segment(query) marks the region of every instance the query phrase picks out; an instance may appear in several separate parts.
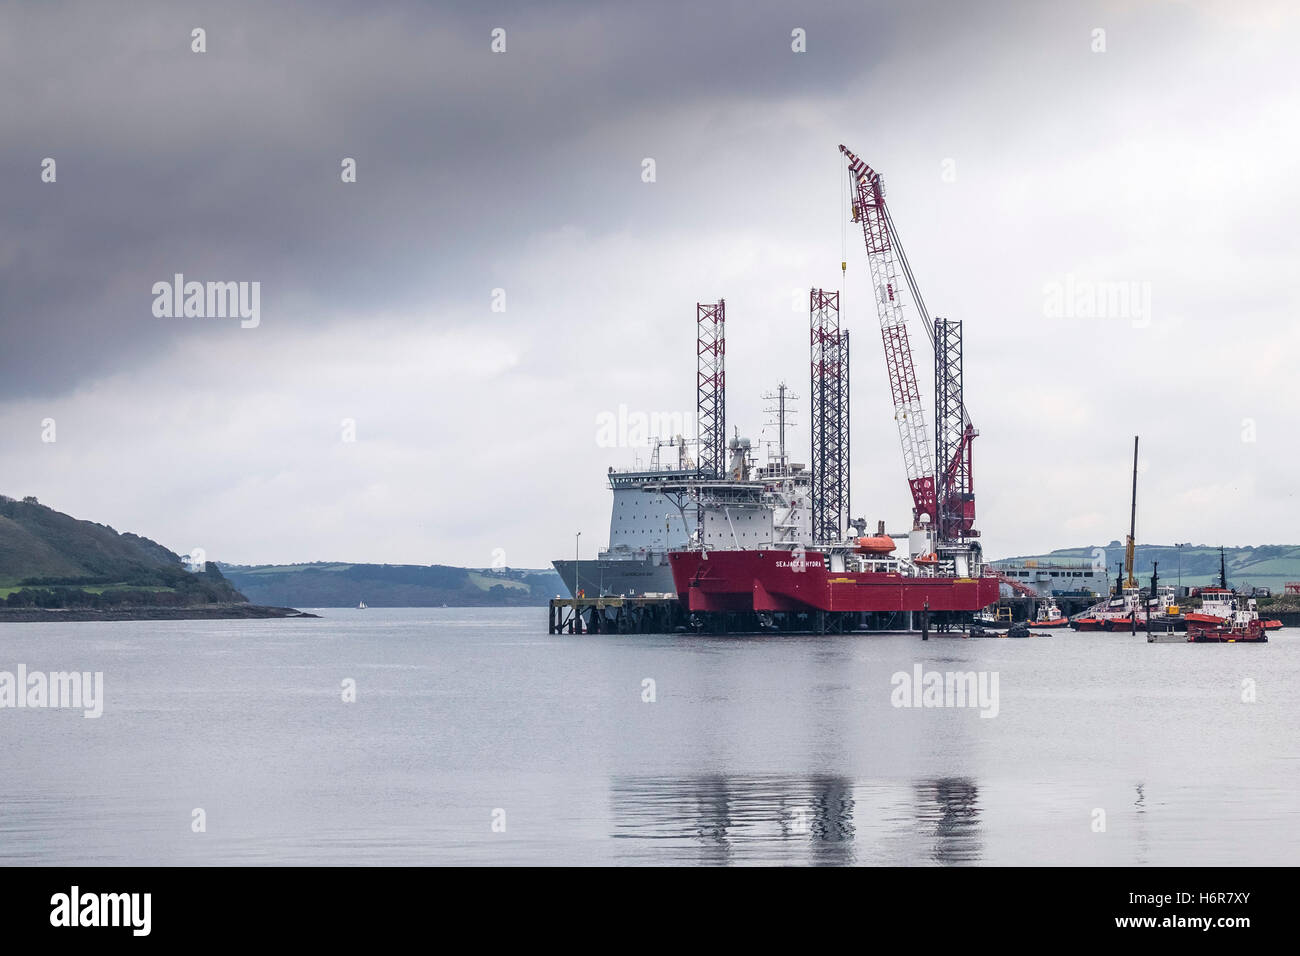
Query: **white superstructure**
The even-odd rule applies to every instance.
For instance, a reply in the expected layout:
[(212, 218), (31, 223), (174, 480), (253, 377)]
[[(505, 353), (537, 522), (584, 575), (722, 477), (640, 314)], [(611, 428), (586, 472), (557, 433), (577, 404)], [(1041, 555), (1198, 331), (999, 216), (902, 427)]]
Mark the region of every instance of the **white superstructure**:
[(706, 550), (794, 549), (811, 545), (811, 475), (804, 466), (777, 459), (762, 468), (754, 464), (749, 439), (736, 437), (728, 444), (731, 455), (727, 477), (719, 479), (696, 476), (648, 482), (645, 487), (646, 492), (664, 496), (686, 516), (697, 515), (699, 533), (682, 546), (702, 547)]

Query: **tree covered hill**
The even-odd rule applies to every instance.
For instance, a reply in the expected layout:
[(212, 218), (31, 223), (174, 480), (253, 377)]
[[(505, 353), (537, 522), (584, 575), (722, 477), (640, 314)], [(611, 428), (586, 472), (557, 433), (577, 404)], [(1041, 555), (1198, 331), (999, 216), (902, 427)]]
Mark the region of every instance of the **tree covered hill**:
[(247, 601), (210, 561), (200, 573), (187, 570), (179, 556), (150, 539), (129, 533), (119, 533), (109, 526), (75, 518), (40, 504), (34, 497), (18, 500), (0, 495), (0, 602), (9, 607), (114, 607), (124, 605), (183, 606)]

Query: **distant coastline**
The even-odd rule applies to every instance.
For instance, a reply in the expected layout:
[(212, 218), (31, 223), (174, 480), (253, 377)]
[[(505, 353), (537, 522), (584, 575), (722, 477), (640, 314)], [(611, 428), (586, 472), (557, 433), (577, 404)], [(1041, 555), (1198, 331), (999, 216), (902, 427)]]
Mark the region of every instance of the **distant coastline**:
[(317, 562), (288, 565), (237, 565), (221, 562), (218, 570), (248, 599), (262, 604), (320, 608), (356, 608), (362, 601), (369, 607), (490, 607), (545, 606), (556, 594), (568, 593), (554, 569), (472, 568), (437, 565), (397, 565), (338, 562)]

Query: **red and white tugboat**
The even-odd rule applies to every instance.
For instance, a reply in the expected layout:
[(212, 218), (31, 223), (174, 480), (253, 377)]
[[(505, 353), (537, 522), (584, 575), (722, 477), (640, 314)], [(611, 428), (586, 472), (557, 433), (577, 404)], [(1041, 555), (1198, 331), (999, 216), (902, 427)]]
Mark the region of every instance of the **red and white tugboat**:
[(1054, 599), (1049, 599), (1047, 603), (1038, 607), (1035, 620), (1030, 623), (1032, 628), (1056, 628), (1070, 626), (1070, 620), (1061, 611)]
[(1216, 625), (1194, 622), (1188, 622), (1188, 643), (1263, 643), (1268, 641), (1263, 624), (1256, 618), (1242, 623), (1227, 623)]
[(1257, 620), (1264, 630), (1275, 630), (1283, 626), (1280, 620), (1260, 621), (1256, 599), (1242, 596), (1225, 587), (1207, 587), (1200, 590), (1202, 606), (1199, 610), (1187, 612), (1184, 616), (1190, 631), (1193, 624), (1207, 627), (1241, 625)]
[(1082, 631), (1129, 630), (1133, 625), (1133, 617), (1137, 618), (1138, 626), (1145, 627), (1144, 618), (1140, 611), (1141, 605), (1140, 591), (1137, 586), (1123, 588), (1120, 597), (1097, 603), (1074, 617), (1069, 623), (1072, 628)]
[(1218, 587), (1202, 587), (1199, 592), (1202, 603), (1201, 609), (1187, 613), (1184, 617), (1190, 632), (1193, 624), (1211, 626), (1240, 627), (1257, 620), (1264, 630), (1274, 630), (1283, 627), (1281, 620), (1260, 621), (1255, 599), (1239, 595), (1228, 587), (1224, 549), (1220, 548), (1220, 570)]

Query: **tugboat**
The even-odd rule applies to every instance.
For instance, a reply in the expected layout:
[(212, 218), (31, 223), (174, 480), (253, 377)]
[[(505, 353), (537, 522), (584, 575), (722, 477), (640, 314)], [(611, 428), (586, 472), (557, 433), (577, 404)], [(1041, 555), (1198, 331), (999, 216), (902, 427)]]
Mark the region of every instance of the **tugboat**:
[(1213, 625), (1193, 622), (1189, 622), (1187, 642), (1192, 643), (1267, 643), (1267, 636), (1261, 622), (1257, 618), (1243, 623), (1236, 623)]
[(1200, 588), (1202, 606), (1199, 610), (1187, 613), (1184, 617), (1190, 631), (1191, 625), (1220, 626), (1244, 625), (1252, 621), (1259, 621), (1263, 630), (1276, 630), (1283, 626), (1280, 620), (1260, 621), (1256, 599), (1245, 597), (1228, 588), (1226, 577), (1226, 564), (1222, 548), (1221, 559), (1219, 586)]
[(1131, 629), (1134, 625), (1133, 620), (1136, 616), (1138, 626), (1146, 626), (1139, 610), (1141, 601), (1139, 588), (1135, 585), (1118, 587), (1120, 597), (1096, 604), (1077, 615), (1069, 623), (1072, 628), (1082, 631), (1114, 630), (1119, 631)]
[(1260, 620), (1256, 599), (1238, 595), (1232, 591), (1219, 588), (1206, 588), (1201, 590), (1202, 606), (1198, 611), (1188, 612), (1185, 617), (1189, 631), (1194, 624), (1206, 627), (1243, 625), (1253, 621), (1258, 622), (1263, 630), (1276, 630), (1283, 626), (1281, 620)]
[(1012, 624), (1012, 616), (1010, 607), (999, 606), (988, 608), (974, 615), (973, 623), (984, 629), (998, 629), (1009, 628)]
[(1186, 638), (1179, 632), (1186, 629), (1186, 623), (1180, 607), (1175, 602), (1175, 593), (1172, 587), (1158, 585), (1157, 576), (1153, 571), (1152, 584), (1152, 592), (1156, 594), (1156, 598), (1148, 602), (1149, 612), (1146, 626), (1148, 643), (1186, 643)]
[(1035, 628), (1055, 628), (1069, 626), (1071, 622), (1060, 610), (1054, 599), (1049, 599), (1046, 605), (1039, 605), (1036, 617), (1031, 626)]
[(1131, 632), (1138, 629), (1145, 630), (1147, 622), (1139, 587), (1126, 587), (1124, 590), (1123, 607), (1104, 619), (1103, 629), (1115, 632)]
[(1132, 608), (1125, 615), (1107, 620), (1107, 629), (1114, 631), (1129, 631), (1142, 630), (1162, 632), (1185, 629), (1185, 623), (1180, 608), (1175, 602), (1175, 592), (1172, 587), (1159, 585), (1158, 562), (1153, 562), (1150, 591), (1151, 597), (1144, 602), (1139, 596), (1134, 600)]

